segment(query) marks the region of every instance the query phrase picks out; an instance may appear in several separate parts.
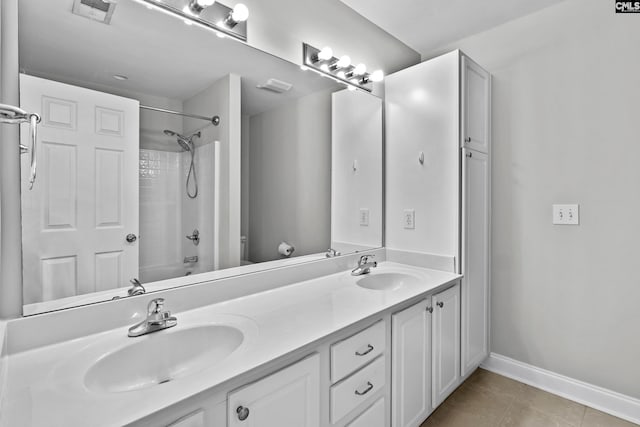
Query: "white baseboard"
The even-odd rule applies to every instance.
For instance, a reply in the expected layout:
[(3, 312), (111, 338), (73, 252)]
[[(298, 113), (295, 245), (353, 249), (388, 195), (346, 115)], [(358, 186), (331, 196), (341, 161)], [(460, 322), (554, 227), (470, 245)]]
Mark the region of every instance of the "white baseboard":
[(480, 367), (490, 371), (585, 405), (633, 423), (640, 424), (640, 400), (606, 389), (571, 378), (549, 371), (497, 354), (491, 353), (489, 357)]

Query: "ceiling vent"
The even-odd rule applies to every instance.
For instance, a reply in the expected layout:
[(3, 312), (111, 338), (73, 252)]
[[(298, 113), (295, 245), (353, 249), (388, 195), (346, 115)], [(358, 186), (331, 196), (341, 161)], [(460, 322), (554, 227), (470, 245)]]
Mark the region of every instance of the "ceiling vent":
[(271, 91), (277, 93), (283, 93), (289, 91), (294, 86), (291, 84), (280, 80), (274, 79), (269, 79), (265, 84), (256, 86), (257, 88)]
[(109, 24), (115, 9), (117, 0), (74, 0), (72, 12), (77, 15), (85, 17), (105, 24)]

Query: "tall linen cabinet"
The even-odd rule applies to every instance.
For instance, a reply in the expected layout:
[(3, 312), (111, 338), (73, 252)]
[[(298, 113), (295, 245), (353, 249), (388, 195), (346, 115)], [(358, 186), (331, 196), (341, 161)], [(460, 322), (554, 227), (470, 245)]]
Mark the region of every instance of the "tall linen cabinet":
[(387, 249), (417, 253), (423, 265), (463, 274), (460, 293), (460, 382), (472, 373), (489, 354), (490, 330), (490, 149), (491, 145), (490, 116), (491, 76), (461, 51), (456, 50), (388, 76), (385, 83), (386, 115), (386, 243)]

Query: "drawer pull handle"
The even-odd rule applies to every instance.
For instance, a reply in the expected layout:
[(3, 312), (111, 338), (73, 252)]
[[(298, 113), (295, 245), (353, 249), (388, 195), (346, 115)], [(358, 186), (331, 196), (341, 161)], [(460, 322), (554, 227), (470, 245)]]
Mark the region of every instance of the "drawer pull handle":
[(242, 406), (239, 406), (236, 411), (239, 420), (242, 421), (246, 420), (248, 417), (250, 412), (249, 409)]
[(366, 394), (372, 390), (374, 386), (373, 385), (371, 382), (367, 382), (368, 385), (366, 389), (362, 392), (358, 391), (360, 390), (355, 390), (355, 394), (359, 396), (362, 396)]
[(357, 356), (364, 356), (368, 354), (375, 349), (374, 348), (371, 344), (368, 344), (367, 346), (367, 350), (363, 352), (356, 351), (355, 354)]

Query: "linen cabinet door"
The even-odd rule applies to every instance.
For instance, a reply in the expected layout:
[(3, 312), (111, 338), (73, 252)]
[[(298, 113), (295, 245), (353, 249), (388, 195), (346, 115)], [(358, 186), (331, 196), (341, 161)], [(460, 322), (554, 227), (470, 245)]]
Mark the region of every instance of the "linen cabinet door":
[(470, 150), (463, 149), (463, 206), (462, 229), (463, 242), (462, 261), (461, 303), (462, 323), (462, 377), (466, 376), (478, 367), (489, 354), (489, 207), (490, 200), (489, 187), (489, 155)]
[(462, 77), (461, 110), (462, 114), (461, 121), (461, 127), (462, 147), (486, 153), (489, 153), (490, 137), (490, 74), (470, 59), (463, 55), (461, 61)]
[(431, 393), (432, 317), (433, 309), (430, 298), (391, 316), (392, 318), (392, 427), (417, 427), (425, 420), (432, 411), (431, 400)]
[(256, 382), (239, 389), (229, 394), (228, 403), (228, 427), (318, 427), (320, 423), (320, 357), (316, 354)]

